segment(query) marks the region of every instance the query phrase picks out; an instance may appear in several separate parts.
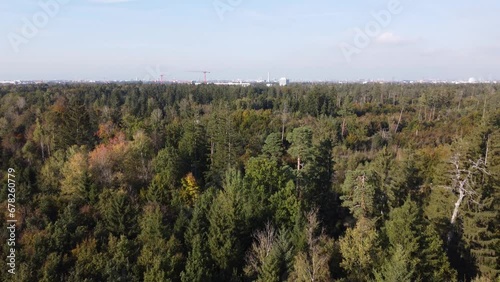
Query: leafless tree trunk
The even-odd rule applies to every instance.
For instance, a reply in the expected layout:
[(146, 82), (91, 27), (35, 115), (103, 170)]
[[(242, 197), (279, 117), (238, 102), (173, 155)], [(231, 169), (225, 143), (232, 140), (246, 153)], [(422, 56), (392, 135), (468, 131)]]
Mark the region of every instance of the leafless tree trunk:
[(345, 136), (346, 124), (346, 120), (344, 117), (342, 123), (342, 127), (341, 132), (343, 138)]
[(260, 272), (265, 260), (270, 254), (277, 240), (277, 233), (274, 227), (269, 223), (267, 223), (265, 229), (254, 234), (253, 236), (255, 241), (253, 243), (247, 255), (246, 259), (247, 265), (245, 268), (245, 273), (252, 275), (258, 274)]
[(287, 106), (285, 103), (282, 112), (281, 121), (282, 119), (282, 128), (281, 137), (282, 143), (284, 142), (285, 128), (286, 123), (288, 118), (288, 111)]
[(297, 169), (296, 186), (297, 196), (300, 200), (301, 199), (300, 182), (300, 172), (302, 164), (301, 163), (301, 159), (299, 155), (297, 158)]
[[(460, 154), (456, 154), (452, 157), (451, 164), (453, 165), (452, 178), (452, 184), (448, 188), (455, 194), (459, 194), (456, 203), (455, 201), (453, 212), (449, 223), (454, 226), (459, 216), (460, 208), (464, 201), (472, 202), (479, 205), (479, 195), (475, 189), (476, 184), (474, 178), (480, 172), (488, 174), (485, 168), (485, 162), (481, 157), (476, 161), (469, 160), (468, 163), (470, 164), (467, 168), (462, 168), (460, 162)], [(448, 244), (450, 244), (454, 234), (453, 228), (449, 230), (447, 237)]]
[(44, 151), (44, 147), (43, 138), (43, 137), (39, 139), (41, 139), (40, 142), (42, 154), (42, 160), (45, 160)]
[(462, 168), (460, 162), (458, 153), (453, 157), (451, 162), (453, 166), (452, 183), (451, 187), (448, 187), (451, 191), (458, 195), (458, 198), (454, 205), (454, 210), (450, 222), (453, 226), (456, 223), (461, 205), (466, 198), (470, 201), (479, 205), (479, 201), (477, 200), (478, 194), (475, 190), (474, 176), (479, 172), (483, 173), (488, 174), (485, 168), (485, 162), (481, 157), (476, 161), (469, 160), (470, 166), (467, 168)]
[(459, 91), (457, 95), (459, 99), (458, 105), (457, 107), (457, 111), (459, 111), (461, 107), (461, 103), (463, 98), (464, 92), (462, 89), (461, 91)]
[(52, 143), (50, 139), (49, 140), (48, 145), (47, 143), (47, 148), (48, 158), (52, 157), (51, 156), (51, 149), (50, 144), (54, 144), (53, 143), (54, 138), (52, 138)]
[(488, 162), (489, 148), (490, 140), (490, 136), (489, 134), (487, 140), (486, 144), (485, 159), (484, 164), (485, 162), (485, 166), (487, 166)]
[(404, 110), (404, 108), (402, 108), (400, 114), (397, 124), (395, 128), (394, 133), (397, 133), (397, 131), (399, 127), (400, 123), (402, 119), (402, 115)]
[(211, 164), (213, 164), (213, 157), (215, 149), (215, 142), (211, 141), (210, 150), (210, 156)]
[(328, 267), (333, 247), (333, 240), (327, 236), (322, 231), (318, 236), (316, 233), (319, 227), (319, 222), (317, 218), (317, 210), (314, 210), (306, 214), (307, 223), (306, 230), (307, 245), (308, 247), (306, 252), (300, 252), (295, 256), (294, 268), (289, 278), (289, 281), (330, 281), (331, 279)]
[(459, 196), (456, 203), (454, 205), (454, 210), (451, 219), (451, 224), (455, 224), (456, 220), (458, 216), (459, 209), (461, 204), (462, 203), (465, 196), (465, 194), (463, 190), (459, 190)]
[(484, 100), (483, 111), (482, 117), (482, 121), (485, 122), (486, 120), (486, 113), (487, 103), (487, 99), (485, 96)]

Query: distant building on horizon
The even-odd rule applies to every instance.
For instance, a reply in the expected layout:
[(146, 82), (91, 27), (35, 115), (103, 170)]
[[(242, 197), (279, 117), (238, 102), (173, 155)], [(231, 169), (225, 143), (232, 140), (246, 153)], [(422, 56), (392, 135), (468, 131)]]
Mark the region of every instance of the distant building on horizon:
[(279, 86), (287, 86), (289, 83), (289, 79), (288, 79), (284, 77), (280, 79), (279, 82)]

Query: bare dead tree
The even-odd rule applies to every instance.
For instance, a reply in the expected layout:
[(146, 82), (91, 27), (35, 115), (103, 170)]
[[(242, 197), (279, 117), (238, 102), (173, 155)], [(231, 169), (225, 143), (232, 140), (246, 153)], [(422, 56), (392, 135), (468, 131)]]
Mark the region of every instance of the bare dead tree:
[(395, 127), (394, 132), (396, 134), (398, 130), (400, 124), (402, 120), (403, 110), (404, 112), (404, 107), (402, 107), (401, 110), (397, 124)]
[(306, 214), (307, 224), (305, 229), (308, 248), (307, 252), (300, 252), (295, 256), (294, 268), (289, 278), (289, 281), (298, 281), (302, 282), (309, 281), (331, 281), (330, 272), (329, 274), (328, 265), (330, 260), (333, 247), (333, 239), (329, 238), (323, 231), (318, 235), (317, 233), (320, 223), (317, 217), (317, 210), (314, 210)]
[(282, 128), (281, 137), (282, 143), (284, 142), (285, 128), (286, 123), (288, 119), (288, 108), (286, 103), (285, 103), (282, 110), (281, 118), (282, 124)]
[(341, 131), (342, 139), (345, 135), (347, 123), (346, 122), (346, 118), (344, 117), (342, 121)]
[(458, 198), (454, 205), (453, 213), (450, 222), (453, 226), (455, 224), (459, 214), (460, 207), (465, 200), (480, 205), (479, 199), (480, 195), (476, 190), (475, 176), (481, 172), (487, 174), (485, 161), (482, 157), (477, 160), (478, 161), (468, 160), (469, 167), (464, 168), (460, 162), (460, 154), (455, 154), (452, 158), (451, 163), (453, 166), (451, 186), (446, 187), (459, 197)]
[(254, 241), (248, 253), (246, 258), (247, 266), (245, 267), (245, 271), (248, 274), (255, 274), (260, 272), (261, 268), (264, 263), (265, 259), (270, 255), (272, 250), (276, 243), (277, 239), (277, 233), (274, 227), (268, 222), (265, 227), (265, 229), (257, 232), (253, 234)]

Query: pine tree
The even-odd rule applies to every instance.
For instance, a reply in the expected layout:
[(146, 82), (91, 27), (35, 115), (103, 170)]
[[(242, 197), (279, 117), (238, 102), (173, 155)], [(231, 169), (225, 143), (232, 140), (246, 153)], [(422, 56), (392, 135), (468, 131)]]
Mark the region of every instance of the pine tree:
[(202, 193), (198, 201), (196, 202), (192, 212), (192, 216), (184, 236), (187, 245), (191, 247), (194, 243), (194, 237), (198, 235), (204, 237), (206, 237), (208, 233), (210, 223), (208, 218), (212, 205), (217, 193), (216, 193), (215, 189), (211, 188)]
[(422, 211), (417, 207), (416, 203), (408, 197), (403, 206), (393, 209), (389, 215), (389, 219), (385, 223), (385, 235), (389, 244), (388, 247), (388, 257), (392, 257), (396, 256), (397, 248), (402, 248), (401, 252), (406, 255), (404, 265), (408, 272), (413, 274), (411, 280), (423, 279), (425, 281), (454, 281), (456, 274), (452, 271), (441, 240), (432, 226), (425, 222), (422, 216)]
[(294, 225), (295, 219), (299, 216), (300, 212), (300, 203), (297, 197), (296, 192), (294, 181), (290, 180), (285, 187), (281, 189), (270, 197), (269, 201), (273, 211), (274, 221), (279, 226), (290, 228)]
[(420, 261), (419, 256), (421, 236), (423, 232), (422, 221), (419, 210), (416, 205), (417, 204), (408, 198), (404, 205), (391, 211), (389, 215), (389, 219), (385, 223), (385, 230), (390, 246), (390, 250), (395, 251), (399, 248), (402, 248), (400, 256), (406, 254), (407, 258), (405, 263), (411, 273), (415, 273), (416, 268)]
[(491, 172), (490, 175), (485, 175), (483, 183), (480, 188), (481, 197), (480, 198), (481, 206), (466, 211), (463, 220), (463, 236), (475, 259), (476, 264), (481, 275), (486, 278), (493, 279), (500, 276), (500, 172), (500, 130), (492, 130), (485, 142), (485, 163), (487, 170)]
[(110, 235), (108, 243), (107, 254), (107, 259), (104, 274), (106, 278), (106, 281), (120, 282), (131, 281), (139, 281), (139, 279), (135, 269), (135, 259), (137, 256), (137, 248), (133, 241), (129, 240), (123, 235), (118, 238)]
[(391, 207), (392, 208), (396, 208), (403, 205), (409, 194), (413, 196), (420, 187), (421, 183), (419, 176), (419, 172), (416, 168), (413, 158), (411, 155), (402, 161), (396, 160), (396, 155), (385, 146), (376, 156), (370, 164), (370, 169), (374, 171), (377, 177), (378, 182), (377, 186), (380, 190), (377, 194), (377, 202), (379, 202), (379, 207), (386, 217)]
[(280, 161), (284, 153), (283, 142), (279, 133), (272, 133), (267, 136), (267, 137), (263, 146), (262, 151), (265, 155), (270, 157), (275, 160)]
[(192, 171), (195, 178), (199, 180), (203, 178), (202, 172), (206, 170), (207, 162), (207, 155), (206, 130), (197, 118), (195, 121), (189, 122), (184, 125), (184, 131), (178, 145), (181, 158), (184, 163), (183, 167), (189, 171)]
[(342, 186), (342, 191), (343, 195), (340, 197), (343, 201), (342, 206), (349, 208), (354, 217), (358, 219), (363, 217), (372, 218), (380, 214), (378, 211), (376, 197), (378, 190), (377, 183), (378, 181), (376, 176), (373, 171), (365, 169), (361, 166), (356, 170), (347, 172), (345, 181)]
[(179, 166), (181, 162), (180, 156), (175, 148), (169, 146), (159, 151), (157, 156), (153, 161), (154, 172), (156, 173), (151, 182), (148, 188), (141, 193), (142, 197), (149, 201), (154, 201), (166, 205), (172, 205), (172, 201), (174, 198), (178, 199), (179, 197), (177, 189), (181, 185), (180, 181), (182, 176)]
[(61, 254), (56, 252), (51, 252), (46, 259), (42, 269), (41, 270), (42, 278), (38, 281), (45, 282), (58, 281), (62, 281), (62, 276), (61, 278), (62, 272), (62, 256)]
[(108, 230), (116, 236), (124, 235), (130, 238), (137, 233), (137, 212), (135, 206), (131, 200), (130, 196), (124, 191), (119, 190), (115, 192), (109, 192), (109, 194), (101, 194), (101, 209), (103, 213), (106, 224)]
[(302, 171), (307, 164), (312, 160), (313, 156), (312, 134), (312, 129), (308, 127), (300, 127), (295, 129), (290, 133), (288, 134), (287, 139), (291, 144), (290, 148), (288, 149), (288, 153), (295, 159), (297, 160), (296, 173), (296, 186), (298, 198), (302, 199), (303, 195), (302, 180), (305, 177)]
[(229, 167), (235, 167), (238, 162), (238, 156), (240, 137), (233, 118), (230, 114), (228, 105), (225, 104), (214, 107), (214, 111), (210, 116), (207, 128), (207, 133), (210, 144), (209, 150), (210, 166), (206, 176), (210, 184), (219, 185), (223, 179), (224, 173)]
[(342, 258), (341, 267), (347, 271), (349, 281), (366, 281), (370, 280), (372, 271), (377, 264), (378, 248), (378, 235), (374, 227), (374, 223), (370, 219), (364, 218), (360, 218), (354, 228), (349, 228), (339, 242)]
[(166, 259), (165, 254), (167, 253), (166, 242), (163, 233), (163, 221), (160, 207), (156, 204), (152, 203), (145, 206), (140, 221), (139, 219), (140, 232), (137, 238), (142, 247), (138, 258), (137, 263), (144, 271), (144, 280), (153, 281), (154, 278), (161, 279), (157, 281), (163, 281), (165, 278)]
[(241, 199), (240, 190), (243, 185), (242, 179), (240, 173), (231, 169), (227, 172), (224, 186), (224, 190), (219, 192), (215, 198), (210, 210), (208, 219), (210, 223), (208, 234), (208, 243), (212, 257), (217, 267), (220, 271), (220, 276), (216, 279), (228, 279), (233, 273), (233, 268), (236, 268), (238, 259), (242, 256), (242, 248), (240, 240), (241, 232), (245, 229), (243, 216), (241, 206)]
[(416, 281), (412, 277), (414, 273), (410, 254), (406, 251), (404, 247), (399, 244), (393, 247), (392, 255), (382, 266), (380, 271), (374, 271), (375, 281), (379, 282), (388, 281), (401, 282), (405, 282)]
[(246, 173), (244, 179), (244, 190), (242, 194), (244, 198), (244, 205), (245, 213), (251, 229), (257, 228), (262, 225), (261, 223), (271, 216), (270, 202), (272, 197), (285, 186), (286, 182), (292, 177), (285, 172), (279, 169), (278, 164), (275, 160), (262, 157), (248, 159), (246, 166)]
[(170, 279), (166, 279), (165, 274), (165, 273), (162, 268), (161, 258), (157, 258), (153, 261), (151, 261), (149, 266), (146, 270), (144, 274), (143, 281), (146, 282), (169, 281), (168, 282), (172, 281)]
[(102, 274), (105, 266), (105, 261), (102, 253), (97, 252), (97, 243), (95, 238), (85, 240), (74, 249), (72, 251), (73, 256), (76, 257), (75, 267), (70, 277), (70, 281), (96, 281), (103, 280)]
[(212, 270), (210, 265), (209, 252), (206, 245), (202, 243), (202, 240), (205, 241), (201, 235), (197, 234), (192, 238), (191, 249), (189, 253), (184, 271), (181, 274), (181, 282), (208, 282), (212, 281)]
[(211, 281), (213, 272), (213, 262), (211, 256), (209, 247), (206, 243), (210, 224), (208, 217), (215, 195), (215, 189), (210, 189), (201, 195), (199, 199), (195, 204), (191, 220), (185, 234), (185, 241), (190, 250), (189, 251), (186, 263), (185, 268), (181, 274), (181, 279), (183, 282), (194, 281)]
[(304, 186), (305, 190), (304, 196), (303, 207), (305, 210), (318, 208), (318, 216), (323, 223), (328, 233), (338, 221), (338, 216), (337, 212), (339, 207), (338, 196), (333, 189), (334, 169), (334, 162), (332, 156), (333, 144), (330, 139), (320, 140), (319, 144), (313, 146), (313, 158), (310, 165), (305, 166), (304, 173), (306, 182)]
[(444, 243), (432, 225), (433, 224), (428, 224), (426, 227), (423, 235), (424, 239), (420, 247), (421, 255), (420, 254), (422, 264), (419, 269), (419, 276), (425, 281), (456, 281), (457, 273), (451, 266), (445, 251)]

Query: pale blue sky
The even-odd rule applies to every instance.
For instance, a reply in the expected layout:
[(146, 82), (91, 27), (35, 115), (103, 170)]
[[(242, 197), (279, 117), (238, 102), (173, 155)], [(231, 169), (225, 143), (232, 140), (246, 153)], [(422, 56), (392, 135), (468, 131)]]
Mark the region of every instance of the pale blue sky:
[(193, 70), (210, 70), (210, 79), (247, 79), (266, 78), (268, 70), (274, 78), (285, 76), (295, 80), (352, 79), (366, 78), (379, 79), (466, 79), (470, 77), (500, 79), (500, 0), (467, 0), (400, 0), (403, 12), (393, 15), (389, 25), (371, 38), (371, 43), (350, 60), (346, 60), (339, 46), (344, 42), (353, 45), (354, 29), (358, 27), (364, 30), (367, 23), (373, 20), (372, 12), (387, 10), (387, 4), (392, 0), (365, 0), (343, 1), (321, 0), (267, 0), (242, 0), (220, 18), (214, 3), (238, 3), (238, 0), (135, 0), (63, 0), (69, 3), (60, 5), (59, 10), (35, 36), (17, 44), (18, 53), (10, 42), (21, 39), (25, 19), (31, 22), (34, 15), (44, 13), (38, 2), (53, 2), (57, 0), (0, 0), (0, 80), (29, 79), (142, 79), (160, 71), (168, 79), (200, 79), (202, 74), (187, 72)]

